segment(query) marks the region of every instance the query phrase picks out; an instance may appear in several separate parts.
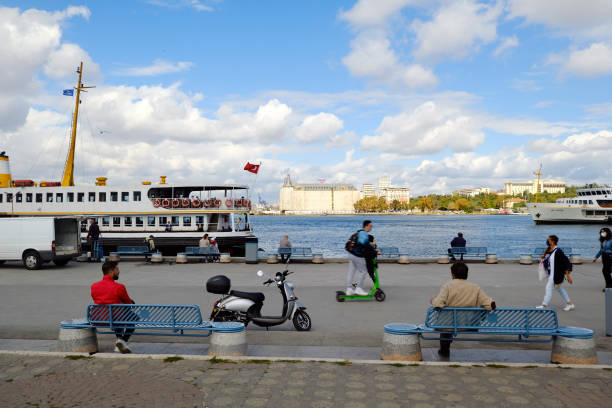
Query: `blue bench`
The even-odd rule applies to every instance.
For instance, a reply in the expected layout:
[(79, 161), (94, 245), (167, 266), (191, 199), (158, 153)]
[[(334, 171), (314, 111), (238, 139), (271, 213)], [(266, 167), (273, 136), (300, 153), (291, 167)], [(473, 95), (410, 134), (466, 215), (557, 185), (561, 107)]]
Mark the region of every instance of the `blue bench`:
[(182, 336), (197, 337), (209, 337), (213, 332), (228, 333), (235, 333), (244, 331), (244, 324), (237, 322), (217, 322), (203, 321), (200, 309), (197, 305), (169, 305), (147, 304), (116, 304), (102, 305), (90, 304), (87, 309), (87, 318), (61, 322), (61, 328), (66, 329), (78, 329), (89, 328), (94, 329), (101, 334), (115, 334), (114, 329), (135, 329), (134, 335)]
[(116, 251), (111, 252), (118, 255), (135, 256), (144, 256), (146, 260), (154, 253), (150, 251), (149, 246), (117, 246)]
[(285, 255), (290, 255), (291, 259), (306, 259), (313, 260), (313, 255), (312, 251), (310, 247), (293, 247), (289, 248), (283, 247), (279, 247), (277, 253), (278, 256)]
[[(528, 254), (535, 258), (540, 259), (541, 255), (545, 252), (547, 248), (543, 247), (536, 247), (533, 252), (532, 254)], [(565, 247), (561, 248), (560, 246), (559, 250), (560, 249), (568, 256), (572, 255), (572, 248), (570, 247)]]
[(198, 247), (192, 246), (194, 247), (186, 247), (184, 254), (188, 257), (195, 257), (200, 258), (204, 261), (219, 261), (220, 257), (220, 253), (216, 247), (202, 247), (196, 246)]
[(399, 258), (400, 255), (399, 250), (397, 247), (379, 247), (378, 250), (382, 253), (379, 257), (386, 258)]
[(486, 258), (487, 254), (487, 247), (450, 247), (450, 254), (455, 257), (459, 255), (462, 260), (464, 256), (468, 257), (479, 257)]
[[(439, 340), (439, 336), (430, 337), (434, 334), (452, 334), (450, 339), (458, 341), (526, 342), (542, 343), (550, 342), (557, 336), (569, 337), (579, 339), (593, 339), (593, 331), (588, 329), (572, 327), (559, 327), (556, 310), (549, 309), (523, 308), (498, 308), (492, 311), (488, 311), (482, 308), (467, 308), (447, 307), (442, 309), (430, 307), (427, 312), (426, 320), (424, 325), (416, 325), (400, 323), (391, 323), (384, 326), (385, 333), (394, 334), (417, 334), (425, 340)], [(474, 335), (479, 337), (459, 337), (460, 334), (467, 335)], [(515, 338), (500, 338), (495, 336), (518, 336)], [(540, 337), (549, 337), (544, 340)]]

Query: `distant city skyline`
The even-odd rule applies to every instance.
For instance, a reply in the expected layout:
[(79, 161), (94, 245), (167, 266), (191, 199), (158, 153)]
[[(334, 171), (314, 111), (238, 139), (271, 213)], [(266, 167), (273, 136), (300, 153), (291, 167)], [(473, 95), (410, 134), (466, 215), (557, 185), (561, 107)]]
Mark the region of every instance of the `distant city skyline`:
[[(82, 0), (3, 0), (0, 11), (0, 150), (8, 153), (14, 178), (52, 181), (60, 179), (66, 155), (74, 96), (62, 95), (76, 84), (75, 68), (83, 60), (85, 85), (96, 85), (82, 97), (75, 175), (77, 184), (93, 184), (96, 177), (107, 176), (109, 185), (129, 185), (166, 175), (168, 183), (233, 183), (253, 185), (252, 196), (275, 201), (288, 168), (297, 181), (316, 183), (376, 184), (379, 176), (388, 175), (395, 185), (410, 187), (412, 196), (483, 186), (501, 190), (507, 181), (529, 181), (542, 162), (542, 179), (563, 179), (567, 185), (612, 184), (612, 95), (612, 2), (608, 0), (563, 1), (545, 0), (348, 0), (307, 2), (207, 0), (141, 0), (117, 2)], [(262, 164), (257, 176), (242, 170), (246, 162)]]

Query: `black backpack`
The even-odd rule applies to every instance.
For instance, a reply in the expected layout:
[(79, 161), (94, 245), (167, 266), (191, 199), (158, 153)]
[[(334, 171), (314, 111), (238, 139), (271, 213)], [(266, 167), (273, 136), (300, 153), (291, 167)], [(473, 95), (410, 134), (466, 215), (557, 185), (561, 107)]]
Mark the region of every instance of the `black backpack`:
[(358, 231), (352, 234), (349, 239), (346, 243), (345, 246), (345, 250), (349, 252), (349, 253), (353, 253), (355, 248), (358, 244), (358, 233), (363, 230), (358, 230)]

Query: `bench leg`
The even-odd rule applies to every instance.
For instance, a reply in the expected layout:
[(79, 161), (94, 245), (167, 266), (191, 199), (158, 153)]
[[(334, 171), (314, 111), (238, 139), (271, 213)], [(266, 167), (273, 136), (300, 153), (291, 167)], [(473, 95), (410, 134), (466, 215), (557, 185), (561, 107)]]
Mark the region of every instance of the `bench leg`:
[(242, 356), (247, 355), (246, 331), (244, 330), (234, 333), (227, 333), (213, 332), (210, 338), (210, 345), (208, 351), (208, 355), (213, 356)]
[(400, 335), (387, 333), (385, 331), (383, 338), (383, 342), (381, 356), (381, 360), (393, 360), (416, 361), (422, 361), (422, 355), (420, 345), (420, 339), (418, 334), (404, 334)]
[(560, 336), (556, 336), (553, 341), (553, 345), (551, 355), (551, 363), (572, 364), (597, 364), (598, 360), (596, 352), (594, 338), (586, 339), (571, 338)]
[(57, 351), (66, 352), (79, 352), (98, 353), (98, 345), (96, 331), (92, 328), (68, 329), (60, 328), (57, 345)]

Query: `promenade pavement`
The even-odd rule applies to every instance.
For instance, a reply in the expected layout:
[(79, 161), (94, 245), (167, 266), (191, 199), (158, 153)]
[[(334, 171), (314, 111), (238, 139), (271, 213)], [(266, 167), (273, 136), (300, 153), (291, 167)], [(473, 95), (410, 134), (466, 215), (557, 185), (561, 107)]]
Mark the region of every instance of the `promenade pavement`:
[(94, 357), (78, 356), (52, 356), (0, 353), (0, 407), (219, 407), (292, 407), (325, 408), (329, 407), (374, 408), (412, 407), (417, 408), (494, 406), (499, 407), (607, 407), (612, 395), (610, 385), (611, 371), (599, 368), (566, 368), (529, 366), (513, 367), (498, 365), (405, 365), (381, 363), (247, 360), (237, 361), (173, 357), (153, 359), (136, 356), (98, 355)]

